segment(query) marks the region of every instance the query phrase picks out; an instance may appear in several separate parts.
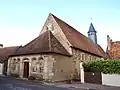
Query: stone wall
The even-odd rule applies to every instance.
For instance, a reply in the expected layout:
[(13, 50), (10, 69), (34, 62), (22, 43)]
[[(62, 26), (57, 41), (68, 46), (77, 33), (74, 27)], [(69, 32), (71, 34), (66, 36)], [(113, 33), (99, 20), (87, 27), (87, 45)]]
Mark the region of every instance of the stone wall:
[(72, 50), (70, 46), (71, 46), (70, 42), (69, 42), (61, 29), (51, 14), (50, 14), (47, 19), (43, 27), (41, 32), (39, 33), (41, 34), (45, 32), (46, 30), (50, 30), (52, 33), (57, 39), (66, 50), (72, 55)]
[(92, 55), (88, 53), (83, 52), (77, 49), (74, 49), (73, 47), (73, 56), (71, 57), (62, 55), (54, 54), (53, 53), (54, 63), (54, 68), (53, 73), (54, 71), (54, 76), (52, 77), (52, 81), (62, 81), (67, 80), (71, 78), (76, 79), (80, 79), (80, 63), (83, 62), (87, 62), (94, 59), (95, 61), (95, 59), (99, 59), (99, 57)]
[(72, 60), (74, 60), (75, 65), (74, 63), (75, 67), (74, 70), (75, 68), (74, 74), (78, 74), (76, 75), (75, 76), (75, 77), (79, 76), (78, 79), (80, 78), (80, 64), (81, 62), (85, 63), (91, 60), (95, 60), (101, 58), (99, 57), (98, 57), (89, 53), (84, 52), (77, 49), (74, 49), (73, 47), (73, 57), (69, 58)]
[(70, 57), (62, 55), (54, 54), (53, 53), (53, 57), (55, 61), (54, 62), (54, 66), (53, 70), (54, 76), (52, 77), (52, 81), (62, 81), (70, 79), (70, 76), (73, 72), (74, 65), (72, 64), (74, 64), (72, 59), (70, 59)]
[(51, 72), (50, 70), (52, 66), (48, 63), (51, 63), (48, 61), (53, 61), (53, 59), (51, 55), (25, 55), (23, 56), (16, 56), (9, 58), (8, 63), (8, 67), (7, 74), (19, 74), (20, 77), (23, 78), (24, 68), (24, 62), (29, 62), (29, 76), (34, 76), (39, 79), (39, 78), (48, 79), (48, 75), (49, 77), (48, 73)]
[(7, 73), (9, 74), (14, 73), (19, 74), (21, 78), (23, 78), (24, 68), (24, 62), (29, 62), (29, 76), (34, 76), (38, 79), (42, 78), (46, 80), (56, 81), (60, 81), (67, 80), (71, 78), (78, 79), (80, 79), (80, 63), (82, 62), (86, 62), (94, 59), (94, 60), (99, 58), (99, 57), (92, 55), (88, 53), (83, 52), (77, 49), (72, 48), (73, 56), (68, 56), (57, 54), (52, 54), (54, 53), (43, 55), (28, 55), (20, 56), (16, 56), (9, 58), (8, 63), (8, 68)]

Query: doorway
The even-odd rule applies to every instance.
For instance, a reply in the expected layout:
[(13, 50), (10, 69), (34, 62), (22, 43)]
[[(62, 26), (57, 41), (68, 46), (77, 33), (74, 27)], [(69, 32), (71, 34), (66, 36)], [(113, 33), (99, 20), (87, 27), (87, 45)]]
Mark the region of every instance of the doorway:
[(29, 62), (24, 62), (24, 69), (23, 76), (24, 78), (28, 78), (29, 74)]

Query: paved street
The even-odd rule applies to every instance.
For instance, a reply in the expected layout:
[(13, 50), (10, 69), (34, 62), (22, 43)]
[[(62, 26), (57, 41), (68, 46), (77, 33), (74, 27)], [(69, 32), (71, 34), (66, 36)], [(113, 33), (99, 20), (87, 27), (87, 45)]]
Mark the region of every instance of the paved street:
[(7, 77), (0, 77), (0, 90), (120, 90), (120, 87), (107, 86), (94, 84), (86, 84), (88, 83), (83, 84), (77, 83), (79, 84), (69, 84), (61, 83), (47, 84), (46, 82), (46, 85), (41, 83), (29, 81), (21, 80), (17, 80), (13, 78)]
[(53, 86), (44, 85), (36, 83), (29, 82), (27, 81), (17, 80), (9, 78), (6, 78), (0, 77), (0, 90), (70, 90), (66, 88), (62, 88)]

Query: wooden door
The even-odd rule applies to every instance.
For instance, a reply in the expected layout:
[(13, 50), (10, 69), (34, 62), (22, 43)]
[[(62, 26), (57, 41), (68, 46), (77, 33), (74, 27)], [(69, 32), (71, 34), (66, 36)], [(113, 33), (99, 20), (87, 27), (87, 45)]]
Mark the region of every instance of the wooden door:
[(29, 74), (29, 62), (24, 62), (24, 70), (23, 77), (28, 78)]

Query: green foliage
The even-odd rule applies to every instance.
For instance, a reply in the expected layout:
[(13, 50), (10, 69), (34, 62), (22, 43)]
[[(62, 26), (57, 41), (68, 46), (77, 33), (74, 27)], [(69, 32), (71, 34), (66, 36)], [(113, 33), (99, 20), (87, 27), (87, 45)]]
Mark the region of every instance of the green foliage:
[(17, 78), (20, 76), (17, 74), (11, 74), (10, 76)]
[(85, 71), (90, 72), (96, 72), (100, 71), (105, 74), (120, 74), (120, 60), (94, 60), (87, 63), (84, 63), (83, 66)]

